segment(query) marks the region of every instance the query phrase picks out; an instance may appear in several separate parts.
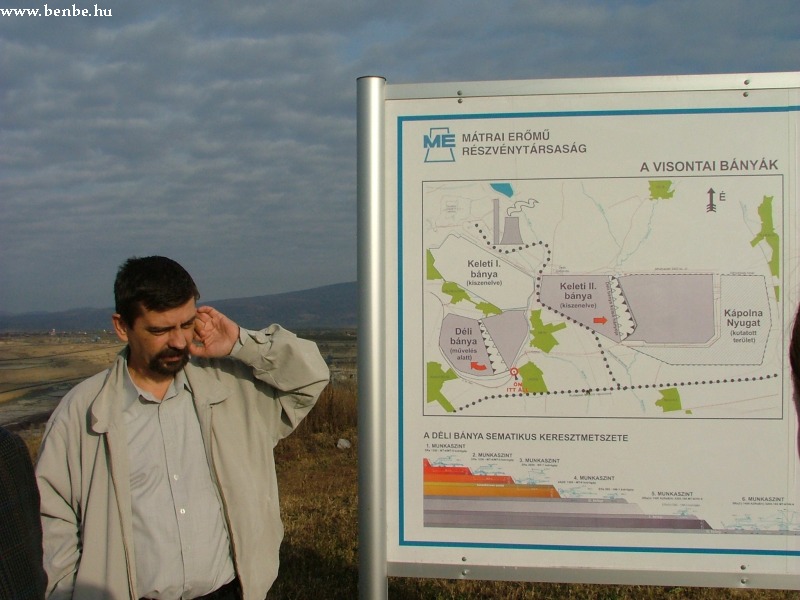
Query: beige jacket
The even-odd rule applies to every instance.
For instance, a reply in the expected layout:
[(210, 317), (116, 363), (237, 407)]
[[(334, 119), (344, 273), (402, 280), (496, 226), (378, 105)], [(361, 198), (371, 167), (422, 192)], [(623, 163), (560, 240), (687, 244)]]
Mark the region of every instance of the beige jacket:
[[(273, 452), (278, 441), (293, 431), (315, 403), (328, 381), (329, 371), (315, 344), (274, 325), (260, 332), (244, 332), (243, 345), (234, 358), (191, 361), (184, 370), (193, 393), (209, 464), (221, 494), (230, 534), (235, 567), (242, 584), (244, 600), (263, 600), (277, 575), (279, 546), (283, 536)], [(138, 600), (133, 550), (127, 442), (118, 395), (123, 386), (125, 363), (121, 355), (110, 369), (81, 382), (62, 399), (48, 423), (36, 469), (41, 498), (45, 567), (48, 577), (48, 598)]]

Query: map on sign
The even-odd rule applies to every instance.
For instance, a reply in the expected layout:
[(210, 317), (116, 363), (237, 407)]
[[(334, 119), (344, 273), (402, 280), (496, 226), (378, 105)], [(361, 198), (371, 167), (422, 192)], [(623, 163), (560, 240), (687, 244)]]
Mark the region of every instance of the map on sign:
[(424, 182), (423, 191), (424, 299), (425, 415), (770, 419), (782, 417), (782, 267), (783, 181), (780, 175)]

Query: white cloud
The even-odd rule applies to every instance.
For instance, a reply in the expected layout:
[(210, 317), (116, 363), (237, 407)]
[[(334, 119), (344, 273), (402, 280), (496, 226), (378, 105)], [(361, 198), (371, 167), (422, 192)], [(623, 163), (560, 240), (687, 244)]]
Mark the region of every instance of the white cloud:
[[(351, 280), (356, 276), (355, 90), (358, 75), (384, 75), (390, 83), (626, 75), (797, 70), (800, 53), (800, 15), (794, 0), (757, 4), (736, 0), (721, 9), (718, 2), (531, 1), (482, 3), (435, 0), (427, 2), (198, 2), (178, 4), (102, 1), (114, 14), (107, 18), (0, 17), (0, 67), (3, 73), (0, 126), (0, 310), (18, 311), (111, 305), (111, 283), (118, 264), (132, 254), (165, 253), (183, 262), (197, 276), (205, 299), (273, 293)], [(14, 0), (18, 6), (41, 7), (32, 0)]]

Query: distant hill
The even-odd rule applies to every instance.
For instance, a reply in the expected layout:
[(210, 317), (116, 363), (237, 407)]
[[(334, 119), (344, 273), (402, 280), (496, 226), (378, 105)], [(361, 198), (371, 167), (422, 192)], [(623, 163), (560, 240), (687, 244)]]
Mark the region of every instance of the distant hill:
[[(279, 323), (291, 330), (356, 328), (357, 322), (357, 282), (347, 282), (293, 292), (255, 297), (209, 301), (208, 303), (227, 315), (242, 326), (251, 329), (259, 329), (271, 323)], [(83, 308), (57, 312), (38, 312), (13, 315), (0, 314), (0, 332), (35, 332), (55, 330), (60, 331), (93, 331), (110, 329), (112, 309)]]

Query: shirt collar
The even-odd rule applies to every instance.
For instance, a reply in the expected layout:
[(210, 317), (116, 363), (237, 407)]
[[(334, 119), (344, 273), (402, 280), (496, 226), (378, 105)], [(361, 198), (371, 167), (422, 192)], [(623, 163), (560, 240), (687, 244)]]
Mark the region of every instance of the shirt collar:
[(191, 389), (183, 369), (178, 372), (170, 383), (169, 387), (162, 401), (157, 399), (150, 393), (141, 389), (134, 383), (127, 366), (127, 356), (125, 356), (123, 362), (124, 371), (123, 386), (123, 403), (122, 410), (124, 411), (140, 398), (144, 401), (154, 403), (158, 403), (168, 400), (177, 395), (181, 390), (185, 389), (191, 393)]

